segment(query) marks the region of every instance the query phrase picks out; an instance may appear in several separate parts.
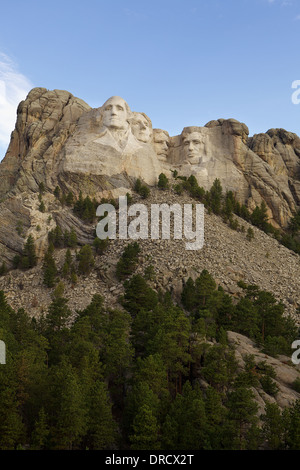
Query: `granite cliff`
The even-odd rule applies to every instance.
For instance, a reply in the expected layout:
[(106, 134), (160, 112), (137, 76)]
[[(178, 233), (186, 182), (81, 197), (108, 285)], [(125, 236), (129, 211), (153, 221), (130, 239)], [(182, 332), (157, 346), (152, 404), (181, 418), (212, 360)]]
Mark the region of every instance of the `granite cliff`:
[[(0, 215), (1, 219), (0, 236), (0, 258), (9, 265), (16, 254), (21, 252), (26, 236), (33, 232), (39, 254), (43, 253), (47, 240), (47, 233), (57, 222), (69, 229), (73, 227), (83, 244), (89, 237), (79, 220), (68, 210), (62, 211), (57, 208), (53, 192), (57, 186), (65, 193), (71, 191), (77, 198), (80, 192), (98, 200), (104, 197), (116, 197), (130, 191), (136, 178), (141, 178), (147, 185), (154, 186), (161, 171), (170, 176), (173, 170), (177, 170), (179, 174), (189, 176), (193, 174), (204, 189), (209, 189), (215, 179), (219, 178), (224, 190), (232, 190), (239, 201), (246, 204), (251, 211), (264, 200), (267, 206), (269, 221), (276, 227), (286, 227), (291, 216), (300, 204), (300, 140), (297, 135), (281, 129), (271, 129), (266, 132), (249, 137), (248, 126), (233, 119), (211, 121), (202, 127), (186, 127), (179, 136), (170, 137), (167, 131), (152, 128), (151, 120), (143, 113), (133, 112), (122, 98), (112, 97), (100, 108), (93, 109), (84, 102), (65, 91), (34, 88), (18, 107), (16, 124), (6, 155), (0, 166)], [(38, 196), (41, 183), (45, 189), (44, 199), (47, 209), (43, 215), (38, 209), (39, 205)], [(15, 230), (17, 226), (22, 226), (22, 234)], [(33, 229), (37, 224), (41, 229), (38, 233)]]

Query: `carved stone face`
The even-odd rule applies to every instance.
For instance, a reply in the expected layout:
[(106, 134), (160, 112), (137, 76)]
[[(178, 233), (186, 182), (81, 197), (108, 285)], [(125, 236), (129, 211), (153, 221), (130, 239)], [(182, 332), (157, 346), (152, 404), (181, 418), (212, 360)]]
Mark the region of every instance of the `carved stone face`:
[(134, 112), (133, 114), (132, 123), (131, 121), (132, 132), (137, 139), (142, 142), (147, 143), (151, 141), (153, 132), (152, 129), (150, 122), (144, 115), (140, 113)]
[(156, 131), (155, 133), (154, 131), (154, 147), (157, 155), (160, 160), (164, 161), (167, 159), (169, 146), (169, 136), (164, 132), (160, 131)]
[(103, 126), (110, 128), (117, 129), (127, 129), (129, 125), (128, 120), (128, 106), (126, 101), (119, 97), (115, 96), (108, 99), (103, 106), (102, 112), (103, 120)]
[(183, 140), (183, 147), (184, 157), (186, 161), (187, 159), (190, 163), (195, 164), (199, 162), (199, 159), (204, 149), (204, 144), (201, 137), (198, 132), (192, 132), (184, 137)]

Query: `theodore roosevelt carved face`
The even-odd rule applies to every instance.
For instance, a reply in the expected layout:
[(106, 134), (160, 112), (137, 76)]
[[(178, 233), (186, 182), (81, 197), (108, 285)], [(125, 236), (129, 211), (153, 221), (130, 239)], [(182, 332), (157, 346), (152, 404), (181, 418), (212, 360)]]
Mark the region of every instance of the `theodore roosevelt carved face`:
[(131, 123), (132, 132), (137, 139), (138, 140), (142, 142), (147, 143), (151, 141), (153, 132), (152, 129), (152, 124), (150, 119), (143, 113), (133, 112)]
[(124, 130), (128, 129), (129, 125), (130, 110), (128, 105), (125, 100), (117, 96), (113, 96), (107, 100), (104, 104), (102, 108), (102, 122), (103, 126), (109, 128), (113, 129)]

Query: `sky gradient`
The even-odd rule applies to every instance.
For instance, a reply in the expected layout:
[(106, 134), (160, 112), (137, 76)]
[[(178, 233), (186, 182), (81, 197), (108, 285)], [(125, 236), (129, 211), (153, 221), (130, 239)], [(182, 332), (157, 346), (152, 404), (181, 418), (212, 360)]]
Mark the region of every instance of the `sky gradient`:
[(50, 3), (33, 0), (15, 0), (1, 5), (2, 24), (0, 31), (0, 160), (4, 156), (15, 122), (17, 105), (33, 87), (39, 86), (49, 89), (64, 89), (84, 100), (92, 107), (99, 107), (112, 95), (123, 96), (133, 111), (145, 112), (151, 119), (154, 127), (166, 129), (171, 135), (179, 134), (186, 125), (202, 126), (212, 119), (234, 118), (246, 123), (251, 135), (273, 128), (284, 128), (300, 135), (300, 104), (292, 103), (292, 83), (300, 78), (300, 0), (153, 0), (149, 2), (138, 0), (72, 0), (54, 0)]

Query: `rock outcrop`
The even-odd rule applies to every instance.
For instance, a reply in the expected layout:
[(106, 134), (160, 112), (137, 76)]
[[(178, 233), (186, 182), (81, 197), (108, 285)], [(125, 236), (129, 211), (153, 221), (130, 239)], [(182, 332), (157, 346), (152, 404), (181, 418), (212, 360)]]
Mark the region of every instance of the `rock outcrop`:
[(255, 399), (259, 407), (259, 414), (264, 414), (265, 406), (268, 403), (277, 403), (281, 409), (291, 406), (294, 402), (300, 398), (300, 394), (293, 388), (293, 384), (299, 377), (300, 367), (293, 365), (290, 358), (286, 356), (282, 356), (275, 358), (260, 352), (254, 343), (247, 337), (237, 333), (229, 331), (227, 334), (229, 343), (234, 347), (236, 359), (237, 359), (239, 368), (241, 371), (245, 369), (245, 357), (250, 355), (254, 357), (254, 361), (256, 365), (263, 362), (272, 367), (276, 375), (274, 382), (278, 389), (278, 391), (275, 396), (270, 395), (263, 390), (262, 387), (257, 388), (253, 388)]
[[(300, 140), (298, 136), (282, 129), (273, 129), (249, 138), (248, 126), (233, 119), (211, 121), (203, 127), (186, 127), (179, 136), (170, 137), (166, 131), (152, 128), (151, 120), (143, 113), (132, 112), (123, 98), (111, 97), (101, 108), (93, 109), (84, 102), (65, 91), (34, 88), (19, 106), (17, 112), (17, 120), (6, 155), (0, 166), (0, 216), (1, 220), (0, 237), (0, 258), (10, 265), (15, 254), (21, 252), (25, 237), (34, 232), (32, 226), (41, 225), (41, 230), (35, 237), (39, 252), (42, 253), (47, 239), (47, 231), (59, 218), (64, 225), (63, 216), (56, 211), (54, 189), (58, 185), (64, 193), (71, 191), (77, 197), (81, 190), (83, 194), (99, 200), (103, 197), (115, 197), (128, 193), (137, 177), (152, 187), (162, 171), (169, 176), (175, 168), (181, 175), (189, 176), (193, 173), (204, 189), (209, 189), (215, 179), (219, 178), (224, 190), (232, 190), (240, 202), (252, 209), (263, 201), (266, 203), (270, 222), (277, 227), (286, 227), (292, 214), (300, 206)], [(42, 183), (45, 190), (46, 214), (39, 213), (38, 189)], [(79, 235), (78, 223), (72, 222)], [(15, 229), (22, 226), (22, 236)]]

